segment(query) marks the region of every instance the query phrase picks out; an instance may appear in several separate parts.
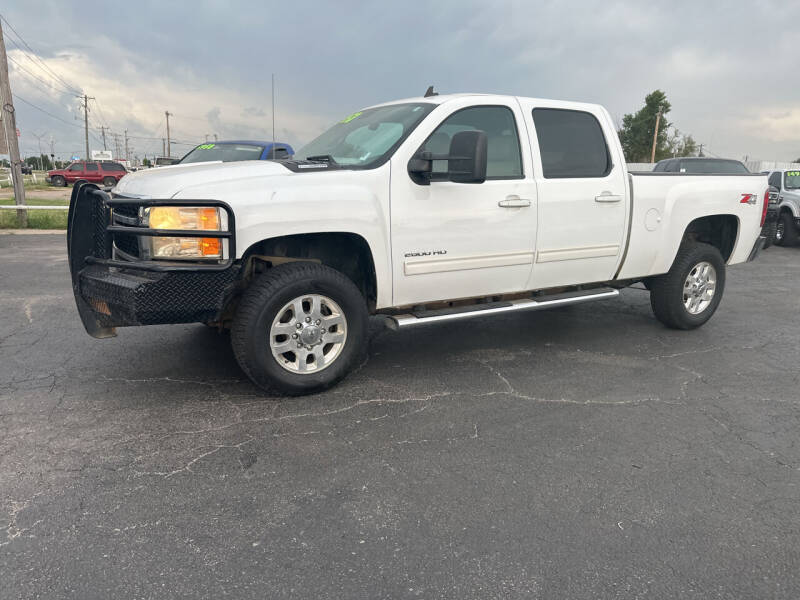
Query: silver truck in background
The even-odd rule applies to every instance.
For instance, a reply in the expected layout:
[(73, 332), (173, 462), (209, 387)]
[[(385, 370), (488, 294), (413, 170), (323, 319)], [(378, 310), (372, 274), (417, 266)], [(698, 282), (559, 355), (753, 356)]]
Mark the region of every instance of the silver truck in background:
[(800, 170), (790, 170), (782, 169), (768, 172), (768, 184), (778, 190), (778, 218), (775, 239), (776, 244), (782, 246), (795, 246), (800, 238)]

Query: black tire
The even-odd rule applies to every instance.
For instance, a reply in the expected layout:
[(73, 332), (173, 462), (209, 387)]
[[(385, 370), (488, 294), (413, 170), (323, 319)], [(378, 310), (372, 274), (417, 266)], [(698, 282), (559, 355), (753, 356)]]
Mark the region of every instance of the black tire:
[[(718, 249), (708, 244), (696, 242), (687, 242), (682, 245), (668, 273), (651, 279), (651, 307), (656, 318), (669, 328), (687, 330), (701, 326), (712, 317), (721, 301), (725, 285), (725, 263)], [(696, 266), (704, 262), (709, 263), (716, 270), (716, 286), (714, 295), (706, 308), (696, 314), (690, 313), (684, 303), (684, 283)]]
[(798, 241), (798, 233), (793, 216), (790, 211), (784, 209), (779, 218), (778, 228), (776, 232), (776, 244), (781, 246), (788, 247), (795, 246)]
[(55, 175), (51, 180), (51, 184), (56, 187), (65, 187), (66, 185), (66, 181), (64, 177), (59, 175)]
[(766, 249), (775, 243), (775, 239), (777, 227), (777, 219), (765, 225), (763, 229), (761, 234), (765, 236), (765, 242), (763, 248)]
[(117, 181), (114, 177), (108, 176), (103, 178), (103, 185), (107, 187), (113, 187), (116, 185)]
[[(309, 262), (294, 262), (275, 267), (255, 279), (243, 295), (231, 328), (231, 343), (236, 358), (243, 371), (258, 386), (268, 392), (276, 391), (289, 395), (302, 395), (321, 391), (330, 387), (345, 377), (356, 365), (367, 348), (368, 314), (364, 297), (352, 281), (341, 273), (326, 266)], [(285, 369), (272, 354), (270, 329), (279, 312), (288, 302), (307, 294), (318, 294), (331, 299), (340, 307), (346, 320), (346, 339), (337, 356), (330, 364), (319, 370), (301, 374)]]

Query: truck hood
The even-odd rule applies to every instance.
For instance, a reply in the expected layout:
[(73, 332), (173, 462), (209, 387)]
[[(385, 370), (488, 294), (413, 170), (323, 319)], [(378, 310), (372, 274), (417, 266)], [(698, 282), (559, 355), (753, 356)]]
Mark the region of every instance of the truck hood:
[(120, 180), (114, 189), (114, 193), (140, 198), (152, 198), (169, 199), (186, 187), (232, 180), (240, 180), (253, 177), (276, 176), (291, 176), (292, 172), (277, 162), (269, 161), (242, 161), (240, 162), (220, 162), (198, 163), (160, 167), (128, 174)]

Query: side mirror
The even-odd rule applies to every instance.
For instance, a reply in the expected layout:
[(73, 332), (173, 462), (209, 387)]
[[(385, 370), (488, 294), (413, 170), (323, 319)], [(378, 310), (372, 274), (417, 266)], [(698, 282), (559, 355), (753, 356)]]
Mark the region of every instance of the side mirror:
[[(425, 151), (420, 152), (410, 159), (408, 166), (408, 171), (412, 180), (419, 185), (429, 185), (431, 181), (450, 181), (458, 183), (482, 183), (486, 180), (487, 158), (487, 137), (485, 132), (476, 130), (458, 132), (452, 137), (448, 154), (440, 155)], [(444, 173), (433, 173), (433, 161), (448, 161), (448, 170)]]
[(451, 141), (448, 160), (448, 179), (453, 182), (460, 183), (482, 183), (486, 180), (487, 160), (487, 136), (485, 132), (475, 130), (458, 132), (454, 135)]

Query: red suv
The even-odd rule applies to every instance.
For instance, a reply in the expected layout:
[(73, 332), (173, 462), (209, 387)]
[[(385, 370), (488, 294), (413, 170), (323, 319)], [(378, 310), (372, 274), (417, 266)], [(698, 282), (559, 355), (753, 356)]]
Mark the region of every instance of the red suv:
[(54, 186), (63, 187), (78, 180), (82, 180), (94, 183), (102, 184), (109, 187), (115, 185), (127, 172), (124, 166), (118, 163), (112, 162), (89, 162), (79, 161), (74, 162), (64, 169), (48, 171), (46, 180)]

